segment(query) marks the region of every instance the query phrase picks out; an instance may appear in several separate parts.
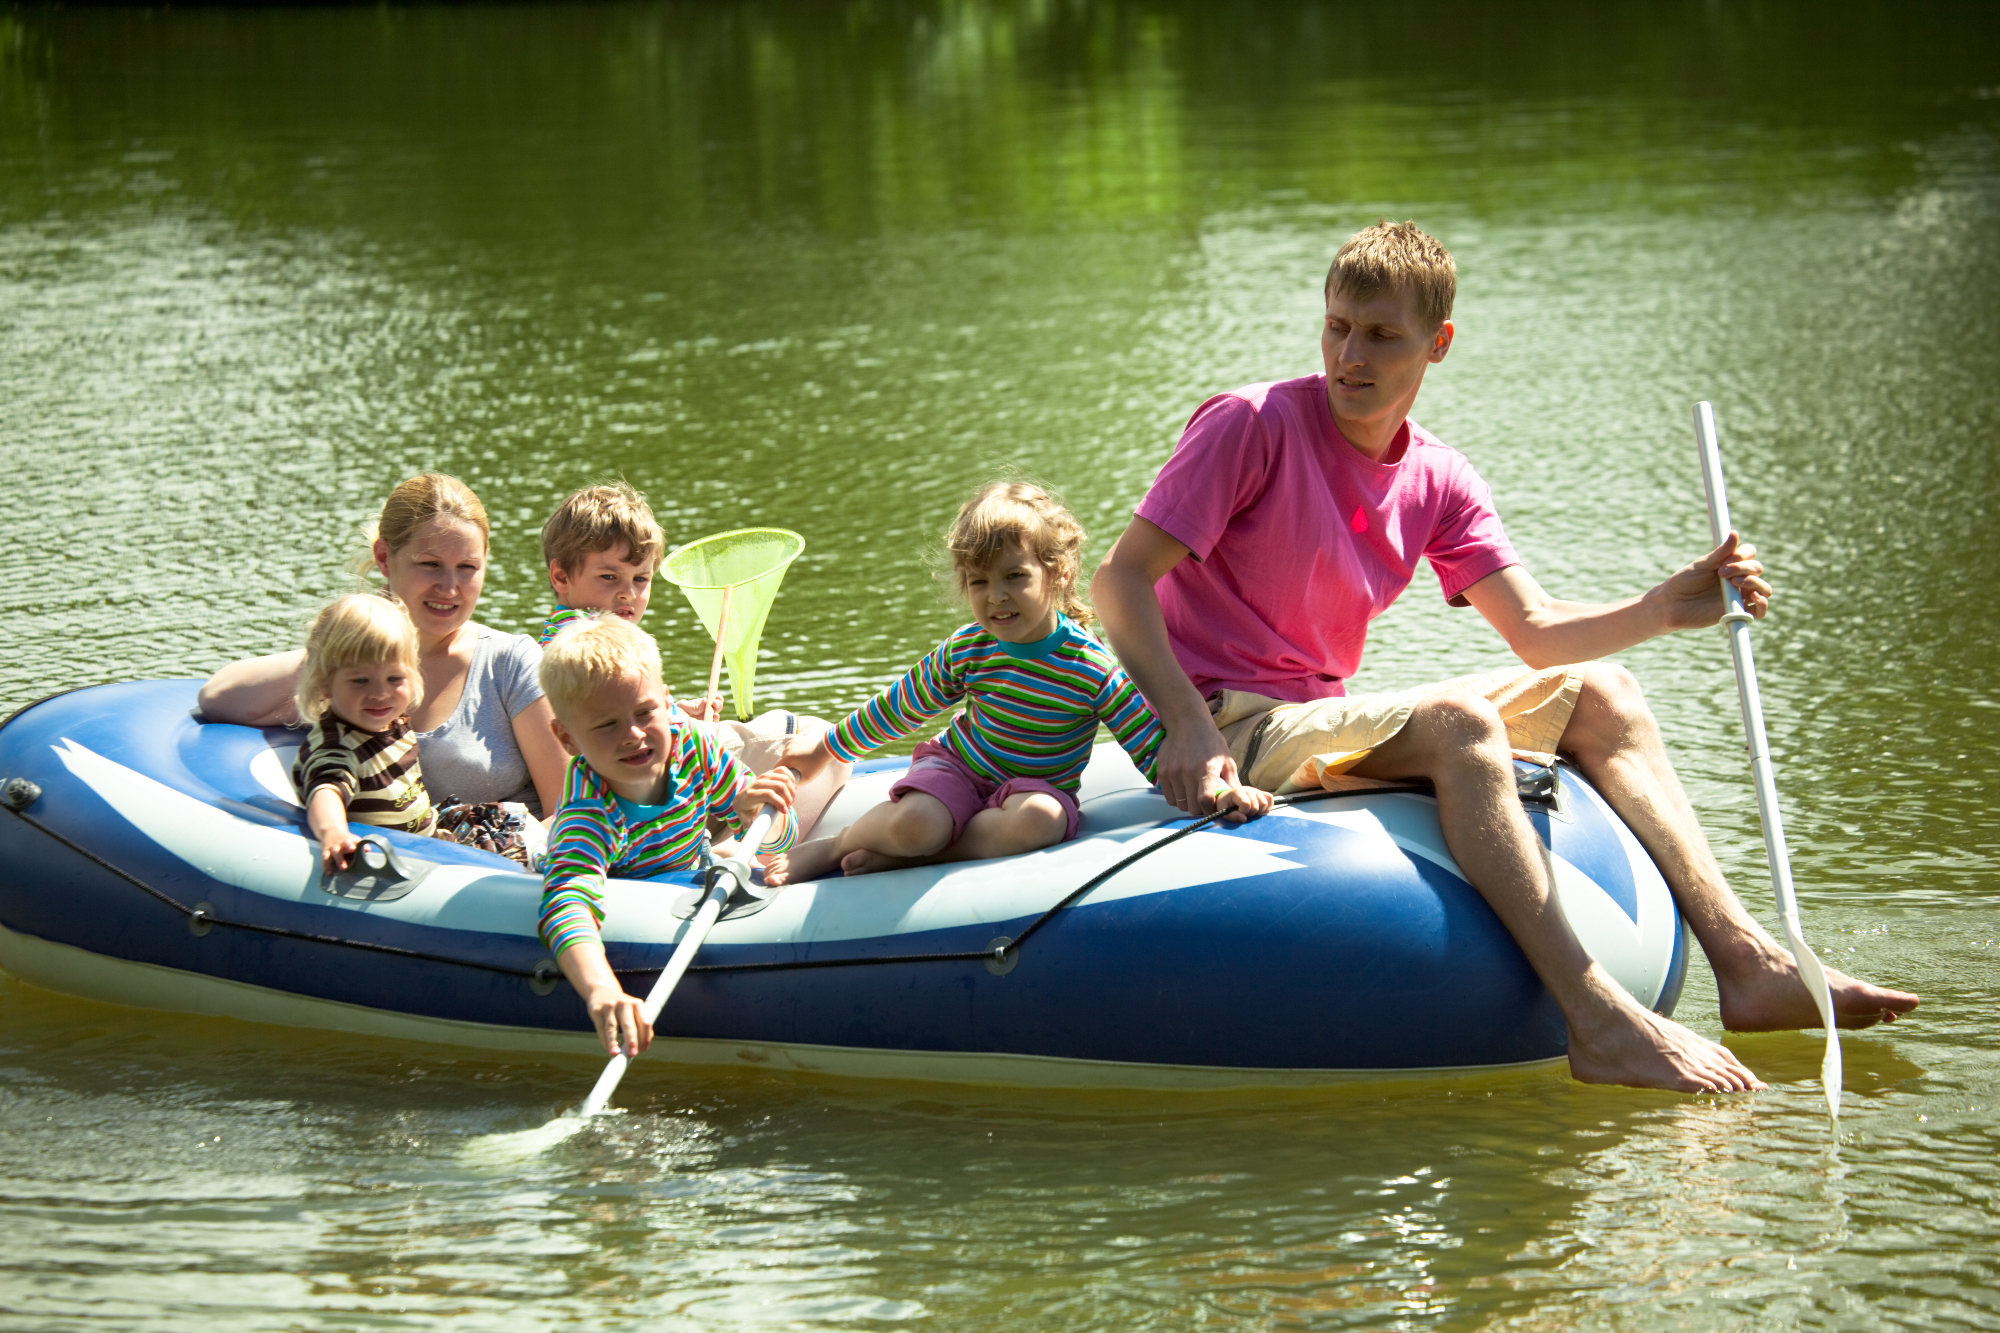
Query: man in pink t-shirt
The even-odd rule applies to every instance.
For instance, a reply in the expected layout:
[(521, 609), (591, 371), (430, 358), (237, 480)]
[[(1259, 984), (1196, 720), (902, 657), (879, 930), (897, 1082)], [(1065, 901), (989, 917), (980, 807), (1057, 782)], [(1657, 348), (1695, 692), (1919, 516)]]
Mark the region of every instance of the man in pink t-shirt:
[[(1245, 388), (1204, 403), (1092, 583), (1112, 646), (1165, 725), (1158, 780), (1168, 799), (1188, 813), (1206, 813), (1229, 785), (1335, 785), (1344, 774), (1373, 779), (1428, 778), (1436, 787), (1441, 825), (1455, 857), (1520, 945), (1568, 1019), (1570, 1068), (1578, 1079), (1700, 1091), (1749, 1090), (1763, 1085), (1727, 1049), (1641, 1007), (1583, 951), (1551, 894), (1536, 838), (1515, 793), (1511, 754), (1561, 752), (1576, 763), (1648, 849), (1716, 972), (1723, 1022), (1732, 1031), (1818, 1026), (1817, 1012), (1793, 961), (1729, 891), (1669, 762), (1638, 685), (1624, 669), (1595, 660), (1662, 633), (1718, 623), (1726, 577), (1760, 618), (1770, 593), (1752, 549), (1731, 538), (1645, 594), (1610, 604), (1550, 599), (1518, 561), (1482, 481), (1465, 458), (1407, 419), (1426, 370), (1449, 352), (1456, 267), (1443, 247), (1409, 222), (1363, 230), (1342, 248), (1328, 276), (1322, 346), (1326, 374)], [(1406, 588), (1421, 557), (1431, 562), (1452, 605), (1471, 605), (1500, 632), (1526, 666), (1390, 695), (1347, 696), (1343, 683), (1359, 664), (1368, 624)], [(1919, 1000), (1828, 971), (1843, 1027), (1895, 1020)]]

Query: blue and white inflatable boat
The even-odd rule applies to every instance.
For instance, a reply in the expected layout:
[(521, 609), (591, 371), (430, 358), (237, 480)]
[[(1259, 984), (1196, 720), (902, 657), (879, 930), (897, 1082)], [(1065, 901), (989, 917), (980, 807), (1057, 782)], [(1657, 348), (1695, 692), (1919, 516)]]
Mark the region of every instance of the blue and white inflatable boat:
[[(1566, 1052), (1565, 1022), (1518, 949), (1446, 851), (1430, 796), (1404, 791), (1307, 798), (1244, 826), (1194, 827), (1146, 784), (1116, 747), (1101, 747), (1084, 778), (1080, 838), (1031, 855), (795, 885), (740, 904), (716, 926), (664, 1014), (650, 1058), (883, 1077), (1056, 1086), (1217, 1088), (1286, 1085), (1553, 1061)], [(535, 935), (540, 883), (500, 857), (436, 840), (376, 831), (396, 857), (327, 877), (286, 774), (300, 732), (196, 722), (194, 681), (160, 681), (86, 688), (25, 708), (0, 727), (0, 966), (37, 987), (124, 1005), (499, 1050), (587, 1054), (597, 1049), (584, 1008)], [(1586, 947), (1641, 1003), (1670, 1015), (1685, 976), (1684, 931), (1666, 886), (1644, 850), (1581, 776), (1564, 769), (1554, 798), (1529, 802), (1530, 818), (1552, 851), (1563, 909)], [(607, 892), (606, 949), (637, 994), (666, 961), (697, 895), (685, 885), (613, 881)], [(905, 759), (865, 764), (822, 819), (819, 832), (841, 827), (883, 796)]]

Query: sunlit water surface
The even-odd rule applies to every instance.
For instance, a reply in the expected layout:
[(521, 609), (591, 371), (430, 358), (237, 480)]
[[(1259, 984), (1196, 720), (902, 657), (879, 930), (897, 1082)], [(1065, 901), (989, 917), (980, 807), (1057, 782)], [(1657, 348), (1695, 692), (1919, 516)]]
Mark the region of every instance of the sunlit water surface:
[[(1009, 463), (1061, 484), (1103, 549), (1207, 394), (1314, 369), (1317, 283), (1340, 238), (1383, 213), (1420, 218), (1460, 260), (1459, 343), (1425, 388), (1417, 416), (1475, 459), (1542, 582), (1580, 598), (1632, 594), (1702, 549), (1705, 526), (1687, 408), (1718, 403), (1740, 522), (1770, 559), (1782, 596), (1756, 637), (1808, 929), (1829, 961), (1924, 993), (1914, 1020), (1848, 1039), (1848, 1101), (1837, 1147), (1821, 1111), (1811, 1035), (1734, 1039), (1770, 1092), (1713, 1100), (1580, 1087), (1555, 1072), (1269, 1096), (1060, 1095), (638, 1067), (619, 1098), (628, 1110), (511, 1174), (462, 1167), (468, 1136), (534, 1125), (580, 1097), (594, 1071), (111, 1009), (0, 981), (0, 1312), (6, 1328), (1386, 1328), (2000, 1327), (1996, 958), (1996, 426), (2000, 426), (2000, 62), (1981, 6), (1391, 6), (850, 4), (254, 11), (3, 11), (0, 27), (0, 519), (9, 535), (0, 703), (105, 679), (187, 674), (294, 643), (395, 479), (434, 466), (470, 480), (497, 523), (482, 619), (519, 630), (545, 614), (536, 530), (561, 494), (610, 473), (643, 485), (675, 541), (750, 522), (790, 525), (809, 539), (766, 634), (761, 697), (829, 715), (857, 702), (956, 623), (925, 566), (926, 548), (968, 484)], [(1629, 651), (1725, 863), (1748, 902), (1773, 919), (1723, 639), (1707, 632)], [(1442, 606), (1428, 573), (1377, 627), (1360, 687), (1395, 687), (1508, 660), (1484, 622)], [(689, 612), (663, 593), (649, 618), (684, 689), (707, 662)], [(1713, 982), (1697, 967), (1680, 1016), (1716, 1035)]]

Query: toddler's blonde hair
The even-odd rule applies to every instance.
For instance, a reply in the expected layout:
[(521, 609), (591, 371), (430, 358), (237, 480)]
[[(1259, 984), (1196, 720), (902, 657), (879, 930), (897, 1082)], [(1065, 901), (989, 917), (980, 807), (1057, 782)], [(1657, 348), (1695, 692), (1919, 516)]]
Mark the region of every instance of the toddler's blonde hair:
[(622, 480), (585, 487), (568, 496), (545, 523), (541, 533), (543, 561), (574, 575), (586, 556), (601, 551), (623, 552), (619, 557), (632, 564), (656, 566), (665, 549), (665, 537), (643, 494)]
[(320, 718), (328, 708), (333, 675), (346, 668), (395, 661), (409, 670), (412, 710), (422, 703), (423, 689), (416, 630), (402, 604), (387, 595), (358, 593), (340, 597), (320, 610), (307, 634), (304, 665), (296, 695), (298, 711), (307, 722)]
[(1016, 542), (1044, 565), (1058, 584), (1060, 610), (1079, 626), (1088, 627), (1096, 618), (1078, 590), (1081, 550), (1087, 534), (1056, 493), (1037, 483), (1022, 479), (1004, 479), (984, 484), (964, 503), (945, 535), (945, 547), (959, 595), (964, 596), (967, 573), (989, 565), (1009, 539)]
[(658, 646), (651, 636), (614, 615), (575, 622), (562, 630), (544, 649), (539, 670), (539, 682), (555, 714), (568, 723), (595, 689), (634, 673), (656, 680), (662, 676), (662, 664)]

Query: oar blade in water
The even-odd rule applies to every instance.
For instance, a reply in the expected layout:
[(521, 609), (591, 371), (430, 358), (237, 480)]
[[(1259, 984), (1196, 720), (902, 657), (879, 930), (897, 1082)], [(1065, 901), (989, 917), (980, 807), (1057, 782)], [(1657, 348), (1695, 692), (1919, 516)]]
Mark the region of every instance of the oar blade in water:
[(589, 1121), (580, 1115), (565, 1115), (531, 1130), (479, 1136), (467, 1142), (461, 1152), (461, 1161), (470, 1167), (503, 1168), (528, 1160), (569, 1139), (586, 1127)]
[(1828, 983), (1820, 960), (1798, 935), (1789, 931), (1793, 935), (1789, 942), (1798, 964), (1801, 977), (1815, 1001), (1827, 1033), (1827, 1041), (1822, 1066), (1822, 1085), (1831, 1116), (1838, 1119), (1844, 1072), (1837, 1027)]

